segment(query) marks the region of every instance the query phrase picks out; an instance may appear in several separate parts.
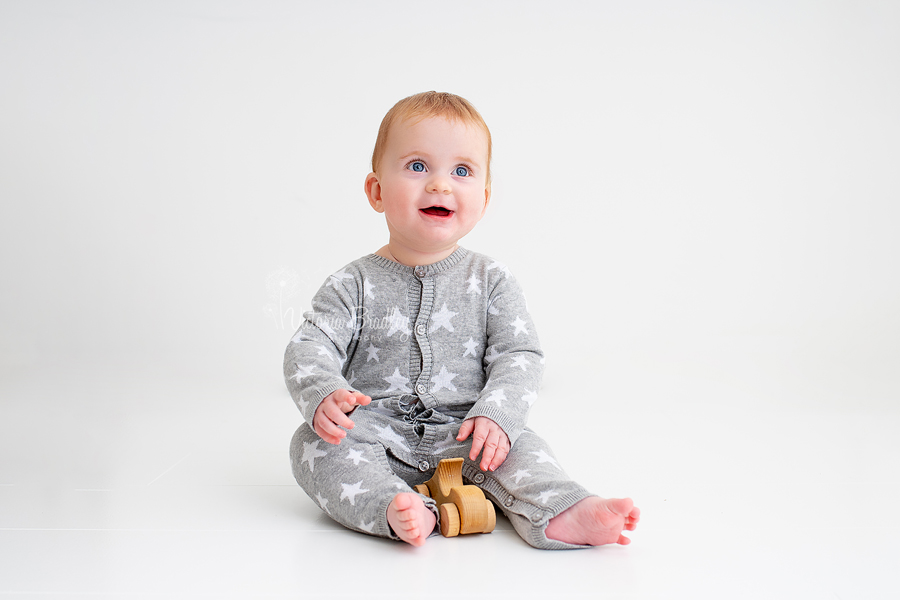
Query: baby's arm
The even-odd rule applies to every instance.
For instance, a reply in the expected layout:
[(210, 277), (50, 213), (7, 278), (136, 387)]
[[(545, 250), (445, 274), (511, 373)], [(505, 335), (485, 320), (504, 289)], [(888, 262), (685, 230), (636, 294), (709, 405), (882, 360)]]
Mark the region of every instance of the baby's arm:
[(313, 427), (317, 434), (326, 442), (337, 445), (346, 435), (345, 429), (350, 429), (354, 428), (354, 423), (347, 415), (360, 405), (365, 406), (371, 402), (371, 398), (359, 392), (339, 389), (326, 396), (316, 409), (313, 420)]
[(503, 463), (508, 454), (511, 447), (509, 437), (497, 423), (486, 417), (481, 416), (464, 420), (457, 437), (457, 441), (463, 441), (472, 435), (473, 441), (469, 457), (473, 462), (482, 452), (482, 459), (480, 465), (482, 471), (489, 470), (493, 471)]

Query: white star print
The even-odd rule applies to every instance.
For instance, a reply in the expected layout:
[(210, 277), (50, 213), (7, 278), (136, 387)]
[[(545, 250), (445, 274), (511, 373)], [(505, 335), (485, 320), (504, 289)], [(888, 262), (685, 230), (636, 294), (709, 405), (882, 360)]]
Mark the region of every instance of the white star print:
[(512, 367), (521, 367), (523, 371), (527, 371), (528, 362), (526, 356), (516, 356), (514, 360)]
[(502, 401), (506, 399), (504, 391), (502, 389), (498, 389), (492, 391), (489, 397), (485, 399), (485, 402), (495, 402), (498, 406), (502, 406)]
[(474, 273), (468, 280), (469, 287), (468, 285), (467, 293), (481, 294), (481, 283), (477, 276)]
[(298, 369), (291, 377), (291, 378), (296, 380), (298, 383), (302, 383), (302, 379), (311, 376), (313, 373), (313, 366), (304, 366), (296, 362)]
[(448, 372), (446, 366), (442, 366), (441, 370), (437, 376), (432, 377), (431, 381), (434, 385), (432, 392), (436, 392), (443, 388), (447, 389), (450, 391), (457, 391), (457, 388), (452, 383), (452, 379), (456, 377), (459, 374)]
[(362, 480), (352, 485), (344, 483), (341, 484), (343, 489), (340, 497), (340, 501), (346, 498), (349, 499), (350, 503), (355, 506), (355, 497), (359, 495), (367, 492), (371, 490), (361, 488)]
[(298, 343), (302, 340), (303, 336), (302, 331), (298, 330), (295, 334), (291, 339), (291, 343)]
[(317, 493), (316, 495), (316, 499), (321, 508), (327, 513), (330, 514), (330, 512), (327, 508), (328, 499), (323, 497)]
[(400, 391), (399, 392), (411, 393), (412, 390), (406, 385), (410, 380), (399, 373), (399, 368), (395, 368), (394, 372), (391, 376), (384, 378), (391, 386), (384, 392)]
[(529, 452), (539, 458), (535, 461), (539, 464), (548, 462), (552, 464), (558, 468), (560, 468), (558, 464), (554, 458), (550, 456), (543, 450), (541, 450), (534, 452)]
[(333, 329), (329, 324), (326, 319), (322, 318), (317, 320), (314, 324), (318, 328), (331, 338), (335, 338), (335, 333)]
[(521, 469), (516, 472), (514, 476), (515, 478), (515, 482), (518, 484), (522, 478), (528, 477), (532, 476), (528, 470), (521, 470)]
[(406, 443), (405, 439), (394, 431), (388, 424), (382, 428), (376, 426), (375, 428), (378, 432), (378, 437), (387, 441), (396, 443), (406, 451), (410, 450)]
[(515, 321), (510, 324), (515, 327), (514, 336), (515, 338), (520, 333), (530, 334), (525, 326), (526, 322), (522, 320), (518, 315)]
[(375, 297), (373, 291), (375, 287), (366, 277), (363, 282), (364, 292), (364, 297), (369, 297), (374, 299)]
[(305, 414), (307, 408), (309, 404), (309, 401), (306, 401), (301, 397), (297, 399), (297, 404), (301, 412), (301, 414)]
[(343, 270), (342, 270), (330, 276), (330, 279), (329, 283), (333, 288), (338, 289), (342, 286), (341, 282), (345, 279), (353, 279), (352, 275), (348, 274)]
[(347, 460), (352, 460), (357, 467), (361, 461), (366, 462), (371, 462), (362, 456), (362, 451), (354, 449), (349, 449), (348, 454), (346, 457)]
[(546, 505), (551, 497), (560, 495), (558, 492), (548, 490), (543, 492), (538, 495), (538, 499), (541, 503)]
[(331, 353), (323, 346), (319, 346), (318, 356), (323, 356), (323, 355), (327, 357), (334, 363), (335, 359)]
[(399, 482), (395, 482), (394, 484), (396, 488), (402, 490), (407, 488), (406, 484)]
[(389, 324), (389, 328), (386, 335), (389, 337), (398, 332), (404, 335), (408, 336), (411, 332), (409, 328), (409, 318), (403, 316), (398, 307), (395, 306), (392, 311), (391, 314), (386, 317)]
[(361, 522), (359, 525), (360, 528), (365, 531), (369, 533), (373, 533), (375, 524), (375, 523), (374, 519), (372, 522), (368, 523)]
[(487, 267), (488, 271), (498, 268), (502, 274), (506, 277), (510, 277), (511, 274), (508, 268), (503, 264), (495, 260), (492, 264)]
[(446, 303), (444, 303), (440, 311), (431, 316), (433, 323), (429, 331), (431, 334), (442, 327), (451, 332), (455, 331), (450, 320), (458, 313), (448, 310)]
[(469, 341), (462, 345), (466, 348), (465, 354), (464, 352), (463, 357), (467, 356), (471, 354), (473, 357), (476, 356), (475, 350), (478, 344), (470, 336)]
[(527, 402), (529, 406), (533, 406), (534, 402), (537, 400), (538, 396), (536, 392), (532, 392), (526, 388), (525, 389), (526, 394), (522, 396), (522, 401)]
[(355, 375), (355, 371), (351, 370), (351, 372), (350, 376), (347, 381), (350, 386), (353, 386), (355, 381), (358, 379)]
[(447, 437), (443, 440), (433, 445), (433, 449), (436, 453), (440, 453), (450, 448), (457, 446), (461, 444), (454, 436), (453, 432), (448, 432)]
[(488, 355), (485, 355), (484, 360), (489, 364), (501, 356), (494, 346), (491, 346), (488, 351)]
[(380, 362), (378, 355), (380, 348), (374, 346), (371, 342), (367, 348), (366, 347), (367, 357), (366, 362), (373, 360)]
[(315, 442), (309, 443), (303, 442), (303, 454), (301, 460), (301, 465), (304, 461), (308, 463), (310, 471), (314, 472), (314, 459), (326, 456), (328, 453), (317, 449), (321, 440), (316, 440)]

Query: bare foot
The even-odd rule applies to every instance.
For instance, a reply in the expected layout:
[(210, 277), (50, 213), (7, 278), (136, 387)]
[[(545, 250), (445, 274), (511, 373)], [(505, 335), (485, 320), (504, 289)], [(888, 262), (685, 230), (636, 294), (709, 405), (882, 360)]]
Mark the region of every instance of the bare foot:
[(436, 522), (436, 517), (426, 506), (419, 494), (407, 493), (398, 493), (391, 502), (387, 510), (387, 519), (394, 532), (404, 541), (414, 546), (422, 546), (434, 529)]
[(620, 533), (624, 530), (634, 531), (639, 520), (640, 512), (630, 499), (603, 499), (596, 497), (588, 497), (578, 502), (557, 516), (551, 519), (545, 531), (547, 538), (574, 544), (595, 546), (614, 543), (626, 545), (632, 541)]

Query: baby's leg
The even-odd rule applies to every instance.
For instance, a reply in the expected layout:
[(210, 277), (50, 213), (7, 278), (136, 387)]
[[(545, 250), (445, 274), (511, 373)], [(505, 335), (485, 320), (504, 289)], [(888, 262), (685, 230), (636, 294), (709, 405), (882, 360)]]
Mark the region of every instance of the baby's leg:
[(621, 531), (635, 529), (640, 513), (629, 500), (604, 500), (590, 494), (581, 486), (570, 479), (560, 466), (546, 442), (527, 428), (513, 446), (505, 462), (494, 473), (482, 473), (468, 461), (464, 468), (464, 475), (484, 489), (507, 516), (520, 536), (531, 545), (545, 549), (558, 549), (582, 547), (612, 543), (628, 543)]
[[(337, 445), (328, 444), (321, 438), (306, 423), (296, 431), (291, 444), (291, 462), (295, 478), (310, 498), (333, 519), (348, 528), (373, 535), (394, 539), (400, 539), (419, 546), (435, 527), (434, 501), (415, 494), (408, 484), (392, 472), (383, 446), (366, 440), (365, 427), (359, 424)], [(427, 528), (427, 518), (412, 519), (411, 515), (421, 512), (422, 508), (432, 514), (431, 529)], [(392, 513), (395, 520), (404, 524), (399, 531), (390, 520)], [(416, 501), (398, 500), (402, 496), (414, 496)], [(413, 523), (422, 531), (409, 533)]]

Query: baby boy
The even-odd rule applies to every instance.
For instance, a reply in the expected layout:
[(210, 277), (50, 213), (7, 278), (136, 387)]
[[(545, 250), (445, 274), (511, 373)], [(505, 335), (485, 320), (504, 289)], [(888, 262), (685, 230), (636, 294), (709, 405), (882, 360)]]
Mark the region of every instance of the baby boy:
[(463, 477), (483, 490), (526, 542), (538, 548), (561, 549), (630, 542), (621, 532), (635, 529), (640, 513), (630, 499), (602, 499), (587, 492), (564, 473), (547, 444), (525, 425), (529, 410), (538, 397), (544, 358), (519, 285), (504, 265), (457, 244), (483, 217), (490, 199), (491, 136), (486, 124), (470, 102), (453, 94), (429, 92), (402, 99), (387, 113), (380, 127), (365, 189), (370, 205), (385, 216), (390, 236), (387, 245), (334, 273), (312, 299), (312, 307), (285, 352), (284, 371), (288, 389), (306, 421), (295, 433), (291, 446), (292, 469), (298, 482), (323, 511), (348, 528), (421, 546), (435, 530), (439, 516), (433, 500), (414, 492), (412, 486), (428, 481), (441, 459), (463, 457)]

